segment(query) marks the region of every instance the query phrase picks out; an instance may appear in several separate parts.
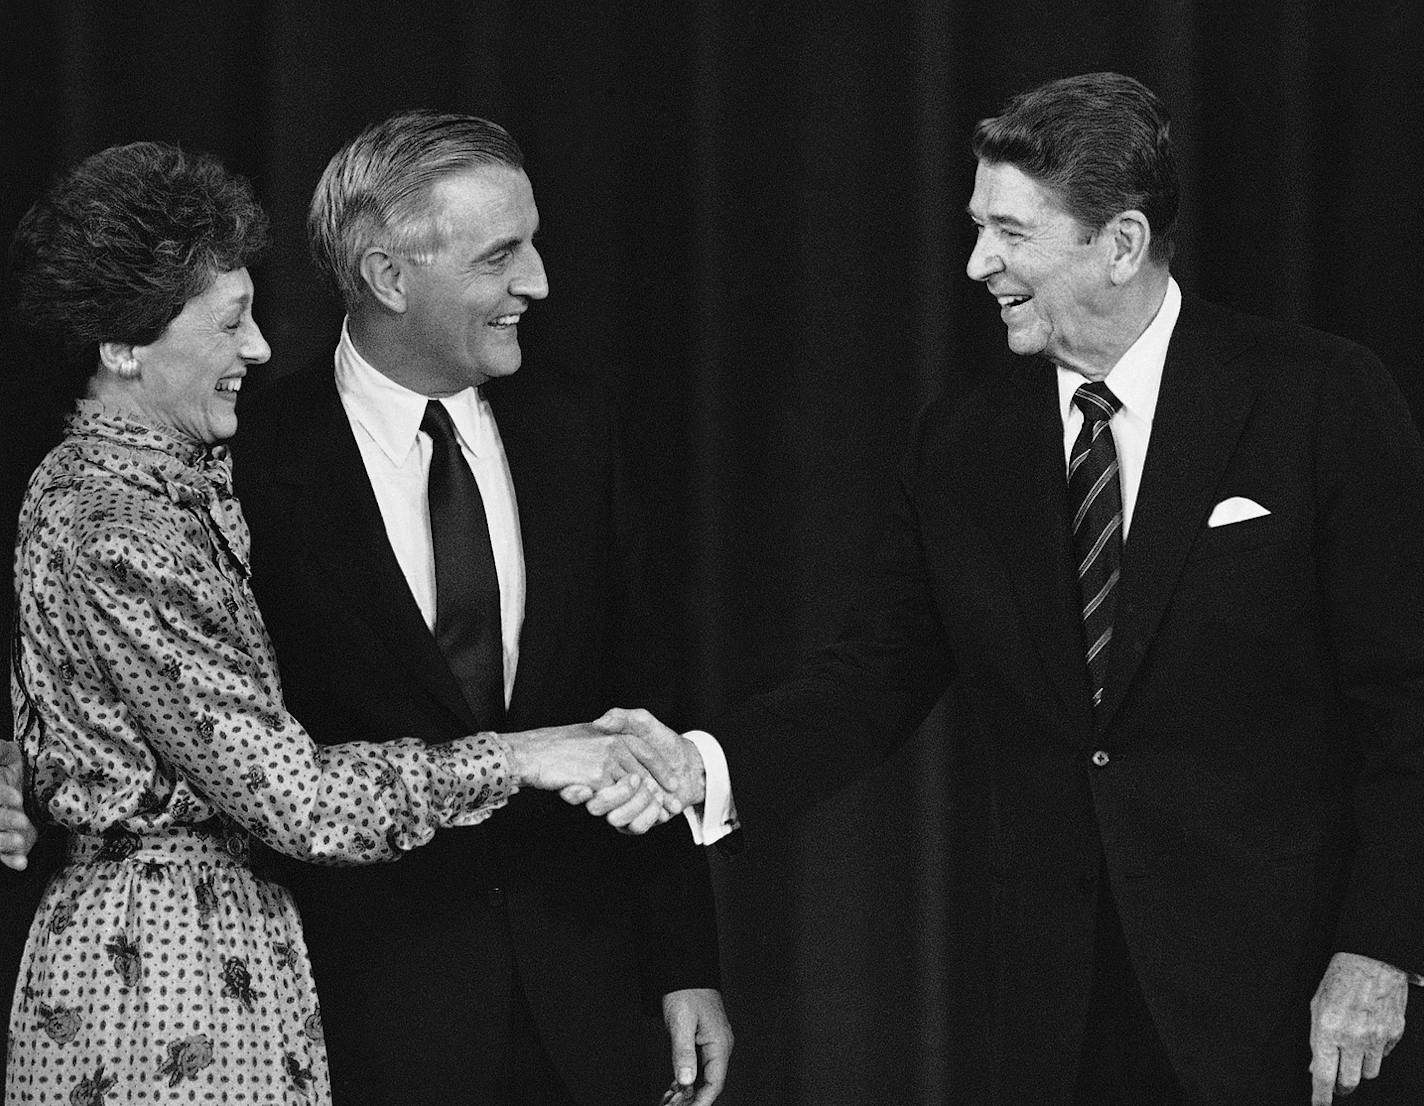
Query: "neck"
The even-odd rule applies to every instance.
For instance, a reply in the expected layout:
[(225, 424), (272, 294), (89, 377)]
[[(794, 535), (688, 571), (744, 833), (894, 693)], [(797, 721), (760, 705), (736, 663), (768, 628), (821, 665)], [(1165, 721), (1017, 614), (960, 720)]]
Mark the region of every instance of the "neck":
[(1131, 283), (1123, 287), (1104, 329), (1104, 340), (1093, 356), (1075, 364), (1062, 363), (1060, 367), (1076, 372), (1090, 381), (1100, 381), (1106, 378), (1117, 363), (1154, 321), (1164, 301), (1169, 281), (1169, 272), (1165, 266), (1153, 266), (1145, 269)]
[(428, 398), (441, 398), (458, 393), (469, 387), (468, 383), (441, 379), (430, 367), (418, 347), (407, 340), (401, 328), (402, 316), (386, 314), (374, 315), (369, 311), (353, 311), (348, 314), (347, 323), (348, 334), (357, 351), (368, 364), (393, 382)]

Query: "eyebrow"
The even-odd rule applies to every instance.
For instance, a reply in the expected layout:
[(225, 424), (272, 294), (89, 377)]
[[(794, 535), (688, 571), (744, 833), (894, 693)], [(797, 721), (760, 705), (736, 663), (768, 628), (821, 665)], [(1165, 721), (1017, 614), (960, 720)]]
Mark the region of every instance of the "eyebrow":
[[(494, 255), (503, 251), (514, 249), (526, 240), (525, 235), (508, 235), (489, 244), (475, 256), (473, 260), (480, 261), (485, 260)], [(534, 230), (527, 238), (532, 241), (539, 229), (537, 223)]]
[[(1030, 225), (1013, 216), (1000, 214), (989, 214), (984, 221), (997, 225), (1023, 229), (1027, 229)], [(971, 207), (966, 206), (965, 212), (972, 220), (979, 221)]]

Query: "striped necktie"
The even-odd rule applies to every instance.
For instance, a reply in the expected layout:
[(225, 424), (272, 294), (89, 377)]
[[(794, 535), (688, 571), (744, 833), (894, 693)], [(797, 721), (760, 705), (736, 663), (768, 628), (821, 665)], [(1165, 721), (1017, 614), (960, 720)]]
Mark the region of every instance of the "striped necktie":
[(1072, 511), (1072, 535), (1082, 607), (1086, 657), (1095, 708), (1102, 702), (1122, 551), (1122, 504), (1117, 455), (1109, 422), (1122, 403), (1101, 381), (1080, 386), (1072, 397), (1085, 419), (1072, 449), (1068, 478), (1069, 504)]

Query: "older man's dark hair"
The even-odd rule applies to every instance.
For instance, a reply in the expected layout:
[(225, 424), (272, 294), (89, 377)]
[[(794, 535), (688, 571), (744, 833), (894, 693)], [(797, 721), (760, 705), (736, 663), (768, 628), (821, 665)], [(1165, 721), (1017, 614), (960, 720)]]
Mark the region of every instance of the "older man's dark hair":
[(246, 180), (226, 170), (215, 157), (156, 142), (139, 142), (100, 150), (62, 174), (21, 220), (12, 240), (9, 260), (13, 324), (43, 352), (57, 389), (71, 399), (83, 393), (98, 364), (98, 345), (106, 340), (143, 345), (156, 340), (189, 300), (205, 291), (220, 274), (250, 265), (269, 243), (268, 221)]
[(1011, 98), (999, 115), (978, 122), (970, 142), (976, 158), (991, 164), (1010, 164), (1054, 193), (1068, 212), (1093, 234), (1122, 211), (1137, 209), (1146, 216), (1151, 229), (1150, 257), (1163, 264), (1173, 256), (1180, 189), (1170, 137), (1170, 118), (1159, 97), (1135, 79), (1109, 71), (1057, 79)]

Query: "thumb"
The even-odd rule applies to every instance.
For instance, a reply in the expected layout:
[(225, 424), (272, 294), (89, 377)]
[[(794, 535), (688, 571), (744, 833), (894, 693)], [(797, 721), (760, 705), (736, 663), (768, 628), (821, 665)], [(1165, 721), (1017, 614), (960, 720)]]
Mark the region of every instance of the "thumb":
[(673, 1067), (677, 1081), (685, 1086), (690, 1086), (695, 1082), (697, 1073), (697, 1056), (695, 1036), (696, 1020), (689, 1010), (679, 1009), (671, 1013), (668, 1020), (668, 1030), (670, 1035)]
[(611, 708), (598, 718), (593, 721), (592, 726), (606, 732), (621, 732), (627, 729), (627, 711), (621, 708)]

